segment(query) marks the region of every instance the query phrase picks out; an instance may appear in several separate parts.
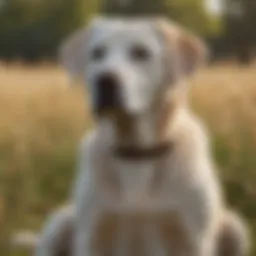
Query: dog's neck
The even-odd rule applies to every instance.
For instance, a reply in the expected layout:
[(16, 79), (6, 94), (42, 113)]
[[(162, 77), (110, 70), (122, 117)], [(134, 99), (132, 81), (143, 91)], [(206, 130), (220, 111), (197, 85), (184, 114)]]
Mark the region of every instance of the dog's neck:
[(129, 117), (125, 120), (120, 119), (116, 121), (119, 123), (114, 123), (113, 127), (115, 131), (116, 143), (121, 146), (132, 146), (142, 148), (148, 148), (153, 147), (159, 144), (161, 144), (164, 139), (164, 135), (159, 129), (160, 124), (158, 123), (157, 118), (153, 113), (145, 113), (145, 114), (131, 118)]

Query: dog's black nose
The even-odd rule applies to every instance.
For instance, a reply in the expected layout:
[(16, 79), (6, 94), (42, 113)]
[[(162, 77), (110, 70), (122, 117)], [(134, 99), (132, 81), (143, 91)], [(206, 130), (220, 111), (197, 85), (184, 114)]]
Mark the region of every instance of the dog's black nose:
[(118, 77), (113, 73), (108, 72), (100, 74), (96, 80), (96, 85), (95, 83), (96, 89), (95, 91), (96, 95), (96, 103), (95, 101), (96, 112), (100, 113), (100, 112), (111, 109), (116, 108), (120, 106), (120, 92), (119, 94), (120, 87), (120, 83)]
[(103, 73), (98, 76), (97, 81), (98, 82), (96, 82), (99, 87), (108, 87), (110, 91), (111, 90), (115, 89), (118, 85), (118, 79), (117, 75), (113, 74), (115, 73), (105, 72), (107, 73)]

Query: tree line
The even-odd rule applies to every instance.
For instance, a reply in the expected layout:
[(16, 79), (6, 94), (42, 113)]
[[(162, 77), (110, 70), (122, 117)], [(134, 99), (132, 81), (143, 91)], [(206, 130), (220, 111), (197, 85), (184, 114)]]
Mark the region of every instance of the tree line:
[(238, 60), (247, 64), (253, 59), (255, 50), (256, 38), (256, 1), (250, 0), (224, 0), (222, 15), (214, 15), (205, 8), (205, 0), (107, 0), (15, 0), (2, 0), (0, 3), (0, 58), (11, 59), (22, 58), (28, 60), (36, 60), (44, 58), (55, 58), (58, 46), (65, 36), (79, 27), (83, 26), (89, 21), (91, 17), (97, 14), (111, 15), (130, 16), (164, 15), (182, 24), (198, 34), (205, 38), (212, 48), (215, 57), (237, 56)]

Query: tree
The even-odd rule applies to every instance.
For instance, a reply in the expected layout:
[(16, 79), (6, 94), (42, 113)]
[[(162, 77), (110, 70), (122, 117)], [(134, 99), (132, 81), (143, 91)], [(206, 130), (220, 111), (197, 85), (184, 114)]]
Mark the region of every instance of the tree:
[(218, 17), (213, 15), (206, 9), (205, 0), (167, 0), (168, 13), (171, 18), (189, 28), (196, 33), (206, 37), (218, 34), (221, 28), (221, 21)]
[(2, 8), (0, 19), (0, 35), (1, 39), (0, 44), (0, 56), (8, 58), (14, 58), (19, 57), (32, 60), (47, 56), (53, 56), (56, 54), (56, 50), (61, 40), (75, 29), (85, 24), (88, 18), (93, 13), (97, 10), (98, 1), (89, 1), (89, 2), (82, 0), (61, 0), (63, 1), (55, 0), (8, 0)]
[(207, 13), (204, 2), (206, 0), (108, 0), (28, 0), (2, 0), (6, 3), (0, 8), (0, 55), (7, 57), (23, 57), (31, 59), (35, 59), (42, 56), (53, 56), (61, 40), (68, 34), (85, 23), (100, 9), (103, 13), (108, 15), (117, 14), (121, 16), (157, 16), (162, 15), (167, 16), (191, 29), (201, 35), (208, 36), (217, 31), (219, 21)]
[(255, 48), (256, 44), (256, 32), (255, 28), (256, 24), (256, 2), (252, 0), (226, 0), (225, 16), (226, 34), (228, 44), (236, 54), (238, 59), (241, 63), (246, 63), (244, 64), (250, 63), (253, 58)]
[(102, 10), (104, 13), (111, 14), (116, 14), (124, 16), (151, 15), (163, 14), (167, 14), (167, 8), (166, 1), (164, 0), (157, 0), (159, 1), (151, 0), (139, 0), (141, 1), (135, 0), (103, 0), (102, 3)]
[(157, 0), (159, 1), (151, 0), (103, 0), (102, 11), (107, 14), (116, 14), (128, 16), (155, 15), (163, 15), (169, 17), (174, 20), (182, 24), (200, 34), (205, 36), (217, 32), (219, 28), (219, 21), (216, 17), (212, 16), (207, 12), (204, 0)]

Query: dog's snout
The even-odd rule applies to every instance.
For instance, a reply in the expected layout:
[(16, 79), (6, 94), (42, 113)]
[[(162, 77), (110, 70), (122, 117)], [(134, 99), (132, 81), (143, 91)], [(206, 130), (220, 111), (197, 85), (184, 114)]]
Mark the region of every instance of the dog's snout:
[(104, 73), (100, 75), (99, 76), (97, 80), (97, 85), (100, 87), (107, 87), (104, 89), (109, 90), (114, 90), (118, 85), (118, 80), (117, 76), (113, 73), (107, 72), (109, 73)]
[(108, 109), (113, 108), (119, 107), (120, 99), (120, 83), (117, 75), (113, 73), (109, 72), (104, 73), (100, 74), (96, 80), (96, 110), (97, 112), (101, 112)]

